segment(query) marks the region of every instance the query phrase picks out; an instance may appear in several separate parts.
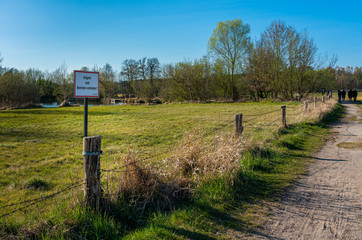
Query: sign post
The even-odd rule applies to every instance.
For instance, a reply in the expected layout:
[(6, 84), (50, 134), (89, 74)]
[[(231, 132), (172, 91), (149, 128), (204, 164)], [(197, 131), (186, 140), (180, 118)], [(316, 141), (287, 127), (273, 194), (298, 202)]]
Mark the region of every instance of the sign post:
[(84, 98), (84, 137), (87, 137), (88, 136), (87, 132), (88, 134), (88, 98)]
[(99, 73), (97, 72), (75, 71), (74, 72), (74, 97), (77, 98), (84, 98), (84, 137), (87, 137), (88, 129), (88, 98), (99, 98)]

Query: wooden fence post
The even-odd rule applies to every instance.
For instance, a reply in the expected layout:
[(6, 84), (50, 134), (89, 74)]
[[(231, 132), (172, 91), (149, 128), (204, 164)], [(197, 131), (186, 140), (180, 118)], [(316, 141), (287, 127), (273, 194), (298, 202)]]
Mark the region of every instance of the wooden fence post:
[(101, 143), (101, 136), (92, 136), (88, 137), (83, 137), (83, 153), (84, 175), (84, 196), (86, 205), (98, 211), (99, 211), (101, 196), (100, 173), (100, 165)]
[(314, 99), (314, 109), (316, 109), (317, 98), (315, 96)]
[(325, 99), (324, 101), (324, 94), (322, 97), (322, 101), (324, 104)]
[(308, 109), (308, 101), (304, 101), (304, 111), (307, 111)]
[(235, 115), (235, 137), (237, 138), (241, 136), (243, 130), (242, 123), (242, 114), (239, 114)]
[(282, 126), (285, 127), (287, 126), (286, 121), (286, 106), (284, 105), (285, 106), (281, 106), (282, 118)]

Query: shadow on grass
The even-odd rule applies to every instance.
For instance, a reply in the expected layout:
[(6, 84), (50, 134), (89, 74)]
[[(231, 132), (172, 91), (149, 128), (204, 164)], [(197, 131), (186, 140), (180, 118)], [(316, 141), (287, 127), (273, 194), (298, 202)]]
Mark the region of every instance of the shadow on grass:
[[(246, 204), (251, 204), (256, 203), (269, 196), (278, 192), (277, 185), (268, 183), (252, 171), (244, 172), (240, 170), (235, 179), (235, 183), (219, 194), (226, 196), (216, 199), (212, 199), (205, 197), (208, 193), (208, 186), (202, 186), (195, 194), (195, 200), (189, 199), (185, 199), (176, 203), (173, 208), (166, 211), (160, 211), (151, 207), (145, 214), (136, 206), (127, 206), (125, 202), (120, 202), (110, 207), (114, 210), (102, 215), (102, 221), (109, 221), (109, 224), (104, 223), (99, 225), (105, 226), (95, 231), (94, 225), (96, 224), (93, 219), (99, 221), (99, 217), (92, 217), (82, 216), (80, 224), (74, 230), (80, 233), (87, 233), (89, 238), (97, 238), (101, 236), (103, 231), (112, 232), (118, 232), (111, 237), (130, 239), (143, 239), (155, 234), (162, 239), (173, 239), (173, 236), (178, 236), (182, 239), (214, 239), (215, 231), (226, 229), (230, 229), (236, 232), (254, 232), (249, 221), (236, 217), (233, 213), (235, 210), (243, 212), (247, 211)], [(181, 224), (176, 224), (169, 219), (176, 212), (178, 212), (177, 221), (181, 221)], [(224, 184), (223, 180), (217, 180), (214, 182), (204, 184), (207, 185), (220, 184)], [(220, 204), (224, 206), (220, 209), (216, 206)], [(155, 221), (155, 216), (162, 218)], [(95, 214), (87, 212), (86, 214)], [(132, 234), (136, 232), (136, 236)], [(200, 216), (203, 216), (200, 221)]]
[[(193, 239), (217, 239), (212, 236), (217, 234), (218, 231), (224, 233), (227, 231), (235, 232), (236, 236), (239, 232), (245, 233), (252, 232), (257, 234), (249, 221), (239, 217), (239, 214), (234, 213), (246, 212), (248, 209), (245, 204), (251, 204), (258, 203), (267, 196), (278, 191), (277, 187), (268, 184), (259, 177), (250, 172), (245, 174), (241, 173), (238, 174), (236, 181), (230, 191), (233, 197), (215, 200), (205, 199), (199, 199), (193, 203), (183, 207), (191, 208), (195, 218), (202, 215), (206, 218), (205, 223), (200, 223), (201, 226), (191, 228), (191, 230), (184, 227), (178, 227), (174, 225), (169, 226), (165, 225), (161, 225), (160, 227), (171, 231), (182, 238)], [(221, 204), (225, 207), (222, 208), (214, 207)], [(190, 219), (185, 219), (186, 221)]]
[(319, 126), (326, 128), (328, 128), (328, 124), (329, 124), (336, 121), (342, 117), (344, 115), (345, 111), (345, 107), (342, 107), (344, 106), (340, 104), (336, 104), (333, 110), (325, 115), (321, 120), (316, 123)]
[[(125, 204), (121, 211), (111, 216), (116, 226), (121, 225), (123, 230), (118, 232), (117, 237), (128, 237), (132, 239), (141, 239), (147, 235), (147, 229), (153, 227), (159, 229), (155, 233), (169, 239), (175, 236), (192, 239), (214, 239), (218, 231), (224, 232), (230, 230), (244, 234), (251, 233), (272, 239), (276, 239), (256, 230), (252, 222), (242, 217), (248, 210), (248, 206), (255, 204), (261, 205), (264, 200), (277, 198), (286, 190), (285, 179), (283, 175), (289, 174), (289, 168), (285, 168), (275, 173), (275, 166), (292, 164), (297, 159), (314, 158), (309, 156), (311, 150), (315, 133), (318, 129), (327, 128), (329, 123), (338, 119), (343, 113), (344, 108), (338, 104), (332, 112), (315, 124), (305, 123), (293, 125), (279, 131), (276, 142), (287, 149), (277, 152), (270, 149), (254, 149), (249, 152), (252, 161), (250, 166), (239, 170), (237, 174), (233, 179), (233, 184), (222, 178), (204, 184), (196, 190), (193, 201), (189, 199), (179, 202), (168, 211), (161, 212), (151, 208), (145, 214), (135, 207), (129, 207)], [(188, 212), (177, 217), (176, 223), (171, 220), (174, 213), (183, 211)], [(132, 233), (145, 231), (145, 235), (138, 235), (132, 238)], [(321, 159), (315, 158), (316, 160), (331, 161), (344, 161), (339, 159)], [(309, 146), (301, 142), (309, 139)], [(301, 164), (296, 169), (305, 168)], [(197, 222), (201, 218), (202, 222)], [(86, 231), (94, 231), (90, 229)]]
[[(119, 204), (123, 205), (123, 210), (115, 211), (112, 217), (118, 225), (123, 226), (128, 230), (121, 234), (121, 237), (128, 236), (131, 232), (138, 231), (145, 232), (143, 236), (147, 236), (147, 229), (151, 226), (157, 226), (157, 233), (161, 235), (167, 232), (182, 238), (201, 239), (214, 239), (210, 233), (216, 230), (211, 229), (205, 231), (206, 225), (214, 226), (218, 226), (216, 231), (223, 229), (227, 229), (237, 232), (258, 234), (263, 235), (257, 232), (250, 221), (236, 216), (233, 212), (244, 213), (248, 211), (247, 205), (259, 204), (266, 199), (272, 199), (279, 196), (283, 193), (284, 189), (279, 174), (283, 174), (274, 170), (279, 165), (288, 164), (289, 160), (298, 158), (305, 159), (307, 154), (298, 154), (294, 146), (286, 146), (288, 154), (281, 156), (280, 153), (270, 149), (255, 148), (250, 150), (247, 157), (251, 162), (247, 169), (241, 169), (233, 179), (234, 183), (231, 186), (228, 181), (224, 179), (216, 179), (202, 185), (196, 190), (194, 202), (190, 199), (181, 201), (174, 205), (171, 211), (158, 211), (154, 208), (149, 209), (143, 216), (136, 206), (131, 207), (127, 207), (125, 202)], [(169, 218), (174, 212), (186, 211), (190, 208), (192, 213), (186, 216), (181, 216), (179, 220), (183, 223), (177, 226), (177, 224), (160, 222), (152, 223), (154, 216), (160, 214)], [(188, 218), (197, 218), (202, 215), (206, 218), (207, 223), (200, 223), (202, 227), (189, 227), (188, 221), (196, 222)], [(296, 126), (286, 130), (294, 134), (294, 141), (304, 137), (308, 132), (301, 134), (295, 134), (305, 129)], [(114, 206), (112, 207), (122, 209), (122, 206)], [(289, 136), (288, 133), (282, 136)], [(206, 197), (211, 195), (215, 197)]]

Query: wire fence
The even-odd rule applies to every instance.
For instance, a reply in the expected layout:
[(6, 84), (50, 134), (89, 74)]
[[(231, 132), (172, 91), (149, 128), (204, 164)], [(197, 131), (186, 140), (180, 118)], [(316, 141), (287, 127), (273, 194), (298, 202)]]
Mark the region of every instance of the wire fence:
[[(277, 129), (282, 127), (282, 118), (281, 109), (280, 109), (254, 114), (242, 114), (243, 120), (243, 131), (245, 132), (249, 131), (249, 135), (253, 135), (257, 131), (267, 131), (268, 128), (272, 128)], [(53, 193), (38, 197), (0, 206), (0, 211), (4, 213), (0, 214), (0, 219), (21, 211), (26, 210), (31, 207), (40, 203), (43, 203), (58, 196), (79, 188), (84, 185), (84, 180), (79, 180), (72, 183)], [(226, 133), (231, 131), (231, 127), (235, 124), (234, 116), (227, 120), (221, 122), (219, 118), (219, 126), (209, 130), (192, 139), (191, 140), (171, 147), (162, 151), (140, 159), (138, 160), (144, 162), (161, 157), (166, 158), (172, 152), (179, 150), (200, 140), (220, 134)], [(296, 123), (303, 120), (303, 117), (310, 114), (310, 108), (308, 112), (304, 105), (298, 105), (294, 106), (288, 106), (287, 109), (286, 116), (290, 124)], [(124, 173), (136, 170), (128, 169), (126, 168), (137, 163), (134, 161), (126, 164), (108, 169), (100, 169), (101, 173), (105, 173), (107, 178), (107, 196), (117, 195), (111, 192), (110, 192), (108, 188), (109, 174), (118, 173), (124, 174)], [(203, 146), (203, 151), (211, 147), (212, 147), (212, 142), (208, 145)], [(141, 170), (147, 170), (150, 168), (141, 168)]]
[[(262, 132), (273, 131), (283, 126), (282, 123), (282, 119), (281, 108), (270, 111), (253, 114), (242, 114), (243, 122), (243, 126), (244, 132), (250, 131), (244, 135), (246, 136), (250, 136), (254, 135), (258, 132)], [(191, 141), (177, 145), (158, 153), (149, 156), (144, 158), (140, 158), (136, 161), (117, 166), (118, 167), (107, 169), (101, 169), (101, 172), (107, 173), (107, 185), (108, 187), (109, 174), (118, 173), (125, 173), (129, 172), (136, 171), (135, 169), (128, 169), (129, 166), (150, 160), (161, 156), (164, 158), (170, 157), (166, 155), (183, 148), (187, 145), (191, 144), (201, 139), (205, 139), (213, 134), (220, 134), (225, 133), (226, 127), (230, 133), (230, 128), (227, 128), (235, 124), (235, 119), (230, 119), (225, 122), (220, 126), (209, 131), (199, 136), (192, 139)], [(304, 119), (304, 116), (309, 114), (311, 111), (306, 111), (305, 107), (302, 103), (302, 105), (288, 106), (286, 116), (289, 121), (289, 124), (297, 123)], [(158, 168), (162, 167), (162, 164), (157, 164), (157, 166), (149, 166), (146, 168), (141, 168), (138, 170), (149, 170), (153, 168)], [(213, 146), (212, 145), (203, 146), (203, 151)], [(112, 193), (108, 193), (108, 195), (117, 195)], [(165, 166), (169, 166), (166, 163)]]
[(19, 206), (18, 208), (10, 210), (4, 214), (0, 215), (0, 219), (1, 218), (8, 216), (12, 214), (28, 208), (39, 203), (44, 202), (48, 200), (53, 198), (62, 193), (64, 193), (81, 186), (83, 185), (83, 180), (80, 180), (65, 187), (58, 191), (51, 194), (32, 199), (26, 200), (20, 202), (9, 204), (2, 206), (0, 206), (0, 210), (3, 209), (7, 209), (12, 207)]

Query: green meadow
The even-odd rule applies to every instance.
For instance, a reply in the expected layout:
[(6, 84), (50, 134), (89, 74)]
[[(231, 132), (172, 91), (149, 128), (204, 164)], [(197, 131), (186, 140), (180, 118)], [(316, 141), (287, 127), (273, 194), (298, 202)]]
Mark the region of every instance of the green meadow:
[[(0, 111), (0, 149), (1, 153), (0, 170), (0, 205), (16, 202), (38, 195), (40, 191), (35, 191), (24, 188), (25, 183), (34, 178), (40, 178), (49, 183), (49, 187), (44, 192), (51, 192), (55, 189), (82, 178), (82, 148), (84, 107), (69, 107), (67, 108), (43, 108)], [(130, 150), (137, 153), (141, 157), (147, 157), (177, 146), (186, 132), (194, 131), (201, 129), (206, 132), (219, 128), (223, 131), (232, 131), (234, 127), (230, 122), (234, 119), (234, 115), (240, 113), (255, 115), (280, 109), (281, 103), (232, 103), (192, 104), (168, 104), (149, 106), (134, 106), (130, 105), (112, 106), (99, 106), (89, 107), (88, 130), (88, 136), (101, 135), (103, 154), (101, 158), (101, 168), (112, 168), (121, 156), (123, 154)], [(272, 116), (279, 115), (278, 111)], [(151, 159), (152, 162), (158, 159)]]
[[(1, 156), (0, 169), (1, 204), (32, 194), (23, 188), (25, 182), (31, 177), (41, 177), (50, 183), (54, 188), (65, 183), (69, 183), (76, 178), (82, 177), (83, 107), (72, 107), (68, 108), (46, 108), (13, 110), (0, 112), (0, 146)], [(233, 124), (230, 124), (236, 114), (240, 113), (249, 114), (258, 114), (280, 109), (281, 104), (266, 103), (262, 104), (242, 104), (235, 103), (231, 104), (169, 104), (150, 106), (101, 106), (89, 107), (88, 130), (88, 136), (101, 135), (103, 154), (101, 158), (102, 169), (111, 166), (115, 160), (130, 149), (145, 157), (152, 155), (177, 145), (186, 132), (202, 128), (205, 132), (221, 127), (228, 123), (222, 130), (229, 131), (233, 129)]]
[[(237, 181), (242, 181), (239, 186), (243, 186), (243, 196), (253, 197), (254, 191), (263, 191), (264, 185), (253, 186), (248, 183), (247, 176), (254, 176), (259, 171), (264, 172), (270, 186), (277, 185), (276, 189), (279, 191), (295, 178), (296, 174), (303, 173), (303, 165), (291, 159), (281, 160), (278, 153), (289, 147), (293, 150), (294, 146), (305, 140), (309, 147), (303, 152), (301, 146), (296, 148), (302, 157), (315, 149), (315, 137), (308, 141), (308, 136), (315, 136), (314, 132), (321, 131), (323, 127), (293, 124), (304, 121), (301, 104), (288, 102), (280, 103), (264, 102), (266, 103), (220, 103), (200, 104), (192, 103), (153, 105), (154, 106), (137, 105), (105, 106), (89, 107), (89, 126), (88, 135), (102, 135), (101, 169), (107, 169), (117, 167), (122, 157), (130, 151), (141, 159), (146, 159), (151, 164), (156, 164), (165, 159), (171, 150), (177, 147), (188, 132), (202, 132), (206, 137), (206, 143), (215, 135), (234, 131), (234, 115), (243, 113), (244, 137), (255, 142), (266, 142), (266, 156), (258, 152), (254, 160), (254, 150), (250, 149), (244, 155), (242, 161), (243, 177)], [(0, 111), (0, 216), (18, 208), (4, 206), (48, 195), (58, 191), (72, 183), (82, 180), (83, 176), (82, 143), (83, 133), (83, 107), (70, 107), (66, 108), (46, 108)], [(82, 187), (80, 186), (70, 191), (66, 191), (53, 198), (13, 213), (1, 219), (2, 228), (21, 236), (18, 229), (35, 227), (40, 231), (46, 232), (46, 236), (62, 238), (62, 231), (54, 233), (50, 230), (40, 230), (39, 223), (45, 222), (52, 226), (51, 221), (82, 228), (85, 233), (74, 230), (80, 236), (100, 237), (109, 232), (109, 239), (118, 236), (131, 236), (127, 226), (122, 227), (111, 217), (92, 216), (78, 212), (77, 204), (82, 201)], [(236, 199), (235, 192), (225, 185), (224, 180), (203, 184), (195, 193), (196, 200), (218, 208), (223, 211)], [(278, 133), (282, 105), (287, 105), (287, 122), (295, 127), (282, 133)], [(184, 223), (190, 218), (196, 218), (195, 213), (190, 213), (180, 217)], [(209, 222), (207, 215), (201, 212), (205, 224), (200, 223), (200, 232)], [(150, 232), (134, 235), (136, 240), (146, 237), (153, 232), (152, 226)], [(161, 213), (153, 222), (157, 224), (164, 220), (165, 216)], [(89, 224), (101, 224), (100, 229), (94, 232)], [(283, 142), (274, 144), (277, 134), (281, 134)], [(329, 132), (324, 129), (317, 141)], [(270, 167), (277, 169), (271, 176)], [(261, 198), (272, 194), (263, 192)], [(198, 229), (199, 222), (195, 225), (189, 227)], [(178, 220), (174, 219), (173, 227), (177, 225)], [(158, 231), (162, 234), (165, 229), (161, 227)], [(170, 218), (180, 213), (176, 211)], [(102, 175), (102, 182), (107, 177)], [(197, 208), (196, 213), (203, 210)], [(213, 236), (213, 232), (205, 235)], [(34, 235), (41, 236), (42, 232)], [(273, 160), (273, 155), (278, 160)], [(243, 200), (248, 204), (249, 200)], [(171, 231), (171, 237), (175, 232)], [(270, 148), (271, 144), (276, 146)]]

